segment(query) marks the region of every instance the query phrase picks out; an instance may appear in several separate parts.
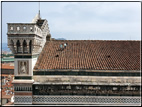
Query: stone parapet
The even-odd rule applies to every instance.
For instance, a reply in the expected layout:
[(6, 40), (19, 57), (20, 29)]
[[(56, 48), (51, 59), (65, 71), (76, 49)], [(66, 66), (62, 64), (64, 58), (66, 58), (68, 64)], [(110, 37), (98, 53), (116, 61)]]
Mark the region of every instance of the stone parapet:
[(42, 32), (40, 28), (35, 24), (29, 23), (8, 23), (8, 30), (7, 34), (9, 35), (14, 34), (29, 34), (27, 35), (31, 34), (35, 34), (41, 37), (42, 37)]

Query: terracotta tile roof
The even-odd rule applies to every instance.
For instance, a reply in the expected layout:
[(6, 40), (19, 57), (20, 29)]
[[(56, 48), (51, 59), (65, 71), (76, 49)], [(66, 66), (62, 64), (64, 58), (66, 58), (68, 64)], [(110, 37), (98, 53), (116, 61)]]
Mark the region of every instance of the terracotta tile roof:
[(1, 69), (14, 69), (14, 65), (10, 63), (4, 63), (3, 65), (2, 63)]
[(12, 97), (14, 95), (9, 93), (9, 95), (6, 95), (6, 92), (2, 92), (2, 98), (4, 98), (8, 99)]
[[(9, 79), (8, 77), (9, 75), (2, 74), (2, 76), (5, 76), (5, 80), (6, 80), (8, 81), (4, 84), (6, 85), (2, 85), (2, 95), (5, 96), (6, 94), (6, 92), (4, 91), (9, 90), (8, 94), (12, 95), (11, 94), (10, 92), (14, 92), (14, 87), (12, 83), (13, 79), (14, 78)], [(11, 75), (12, 78), (14, 75)], [(1, 80), (4, 81), (4, 79)]]
[(14, 95), (2, 95), (2, 98), (8, 99), (12, 97)]
[(3, 74), (0, 76), (4, 77), (2, 76), (9, 77), (7, 76), (11, 75), (11, 77), (15, 77), (14, 76), (13, 74)]
[(7, 81), (6, 85), (2, 85), (3, 88), (8, 88), (6, 87), (10, 88), (13, 87), (12, 81), (8, 82)]
[[(47, 41), (42, 51), (39, 56), (38, 60), (34, 68), (34, 70), (38, 70), (57, 69), (77, 69), (96, 70), (140, 70), (140, 41), (113, 41), (93, 40), (54, 40), (52, 41)], [(61, 51), (60, 44), (67, 43), (67, 47), (62, 50)]]

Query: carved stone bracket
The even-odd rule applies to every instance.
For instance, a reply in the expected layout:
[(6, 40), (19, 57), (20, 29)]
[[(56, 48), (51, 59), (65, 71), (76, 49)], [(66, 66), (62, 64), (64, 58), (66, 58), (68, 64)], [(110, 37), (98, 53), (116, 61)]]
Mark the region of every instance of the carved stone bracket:
[(18, 39), (13, 39), (14, 44), (16, 47), (17, 40)]

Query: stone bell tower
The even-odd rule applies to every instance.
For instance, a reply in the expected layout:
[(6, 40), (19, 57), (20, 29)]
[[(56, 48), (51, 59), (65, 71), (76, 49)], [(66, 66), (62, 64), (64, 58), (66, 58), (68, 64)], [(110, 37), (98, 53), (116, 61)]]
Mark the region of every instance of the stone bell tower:
[(15, 99), (14, 104), (32, 104), (32, 85), (34, 82), (33, 78), (32, 80), (33, 73), (33, 69), (38, 57), (38, 56), (42, 50), (46, 41), (51, 39), (50, 31), (49, 30), (48, 23), (46, 19), (41, 19), (39, 12), (32, 21), (31, 23), (8, 23), (8, 33), (7, 31), (8, 39), (8, 46), (11, 50), (14, 55), (15, 59), (14, 77), (15, 77), (13, 82), (14, 86), (15, 95), (14, 96)]

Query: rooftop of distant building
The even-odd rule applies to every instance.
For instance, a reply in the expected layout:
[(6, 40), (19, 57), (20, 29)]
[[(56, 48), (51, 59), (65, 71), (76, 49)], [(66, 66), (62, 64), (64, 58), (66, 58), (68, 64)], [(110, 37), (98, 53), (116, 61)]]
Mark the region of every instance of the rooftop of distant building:
[(14, 63), (2, 63), (1, 69), (14, 69)]

